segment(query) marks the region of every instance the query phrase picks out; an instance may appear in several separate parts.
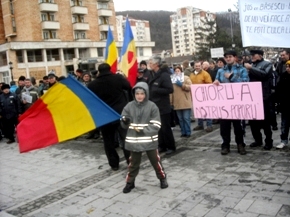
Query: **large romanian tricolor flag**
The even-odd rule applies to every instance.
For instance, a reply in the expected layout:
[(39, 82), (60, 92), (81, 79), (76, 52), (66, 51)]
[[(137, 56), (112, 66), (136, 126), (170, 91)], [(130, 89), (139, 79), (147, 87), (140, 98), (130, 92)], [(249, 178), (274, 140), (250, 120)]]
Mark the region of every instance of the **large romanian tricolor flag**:
[(121, 52), (121, 57), (120, 68), (121, 70), (125, 75), (129, 81), (132, 87), (134, 86), (136, 82), (137, 72), (138, 65), (137, 60), (136, 50), (134, 38), (131, 28), (130, 23), (127, 16), (126, 22), (124, 35), (124, 39), (123, 46)]
[(114, 40), (112, 32), (109, 26), (108, 32), (106, 45), (105, 56), (105, 62), (109, 64), (111, 66), (111, 70), (114, 74), (115, 73), (117, 72), (118, 58), (118, 52), (116, 44)]
[(70, 76), (65, 79), (57, 83), (53, 86), (39, 99), (19, 118), (20, 122), (17, 127), (17, 133), (19, 144), (19, 148), (21, 153), (49, 146), (67, 140), (74, 138), (96, 128), (119, 119), (120, 115), (107, 105), (92, 92), (75, 79)]

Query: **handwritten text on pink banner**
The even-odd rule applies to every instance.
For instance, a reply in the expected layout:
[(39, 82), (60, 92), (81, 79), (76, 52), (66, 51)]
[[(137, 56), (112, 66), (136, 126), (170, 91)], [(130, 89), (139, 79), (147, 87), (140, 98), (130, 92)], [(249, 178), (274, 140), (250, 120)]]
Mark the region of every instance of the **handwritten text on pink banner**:
[(197, 84), (191, 85), (191, 90), (192, 96), (194, 117), (202, 119), (229, 119), (252, 120), (260, 120), (264, 119), (263, 103), (262, 88), (260, 82), (245, 82), (243, 83), (229, 83), (217, 85), (211, 84)]

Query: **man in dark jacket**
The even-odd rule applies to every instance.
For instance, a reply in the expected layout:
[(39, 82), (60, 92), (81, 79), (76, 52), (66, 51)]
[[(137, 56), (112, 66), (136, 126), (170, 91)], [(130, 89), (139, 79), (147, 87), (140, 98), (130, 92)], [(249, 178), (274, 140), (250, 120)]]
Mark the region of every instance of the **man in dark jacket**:
[(147, 62), (144, 60), (142, 60), (139, 65), (141, 67), (139, 68), (143, 70), (143, 79), (146, 80), (147, 83), (153, 78), (154, 74), (151, 70), (148, 70), (147, 66)]
[(0, 117), (4, 127), (3, 129), (4, 131), (4, 136), (8, 139), (7, 144), (11, 144), (11, 143), (15, 142), (14, 133), (17, 122), (17, 118), (21, 113), (21, 109), (20, 100), (15, 93), (11, 93), (10, 91), (10, 87), (8, 84), (4, 84), (0, 87), (3, 92), (4, 93), (0, 95)]
[[(131, 88), (130, 83), (122, 75), (118, 74), (114, 74), (110, 71), (111, 69), (110, 65), (106, 63), (99, 64), (98, 70), (99, 74), (95, 80), (89, 83), (87, 87), (94, 93), (102, 100), (118, 113), (120, 114), (125, 106), (128, 102), (128, 99), (124, 91), (130, 92)], [(113, 170), (119, 170), (119, 156), (115, 148), (115, 135), (118, 131), (123, 141), (125, 138), (126, 132), (120, 126), (120, 122), (118, 121), (116, 122), (110, 123), (104, 126), (100, 127), (104, 142), (104, 147), (109, 164)], [(123, 146), (124, 154), (128, 164), (130, 155), (129, 151), (126, 151)]]
[(279, 76), (284, 72), (286, 71), (286, 62), (290, 60), (290, 50), (286, 49), (285, 49), (281, 51), (280, 54), (280, 60), (277, 66), (276, 70)]
[(264, 131), (265, 137), (265, 143), (264, 150), (270, 150), (273, 146), (272, 134), (271, 125), (270, 102), (271, 88), (271, 78), (273, 69), (272, 65), (269, 61), (265, 61), (263, 58), (264, 51), (260, 50), (251, 50), (252, 64), (247, 63), (243, 64), (249, 73), (250, 82), (261, 82), (262, 86), (263, 97), (264, 113), (264, 120), (250, 120), (249, 122), (251, 129), (252, 134), (255, 141), (249, 146), (252, 147), (262, 146), (263, 142), (262, 143), (262, 138), (261, 129), (265, 130)]
[(290, 112), (289, 114), (290, 108), (289, 98), (290, 86), (290, 60), (288, 60), (285, 65), (286, 65), (286, 70), (280, 76), (279, 80), (277, 84), (276, 92), (278, 97), (278, 102), (280, 103), (281, 119), (281, 136), (280, 134), (281, 142), (275, 147), (281, 149), (285, 147), (288, 143), (289, 139), (290, 119)]
[(164, 65), (162, 67), (161, 62), (162, 64), (161, 58), (157, 56), (154, 56), (149, 59), (150, 67), (155, 74), (153, 78), (149, 82), (149, 99), (155, 103), (159, 109), (160, 114), (161, 118), (161, 128), (158, 135), (159, 141), (159, 152), (166, 152), (166, 154), (172, 154), (176, 150), (174, 137), (171, 128), (171, 115), (170, 94), (173, 93), (173, 87), (170, 76), (170, 72), (168, 67)]

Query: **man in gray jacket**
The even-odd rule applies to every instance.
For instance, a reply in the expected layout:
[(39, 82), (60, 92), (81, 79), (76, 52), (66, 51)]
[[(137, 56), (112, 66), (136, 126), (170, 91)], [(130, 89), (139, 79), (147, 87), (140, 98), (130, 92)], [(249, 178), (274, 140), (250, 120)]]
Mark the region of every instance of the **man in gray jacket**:
[(160, 117), (159, 110), (155, 103), (149, 100), (149, 90), (148, 86), (146, 82), (138, 82), (132, 89), (134, 100), (127, 104), (124, 108), (122, 112), (121, 126), (126, 129), (128, 129), (125, 141), (125, 149), (131, 152), (130, 161), (128, 168), (128, 173), (126, 179), (126, 185), (124, 189), (123, 188), (123, 193), (129, 193), (135, 186), (135, 179), (139, 171), (140, 164), (141, 162), (142, 152), (145, 151), (152, 165), (155, 170), (157, 177), (160, 181), (160, 185), (161, 189), (169, 187), (166, 180), (166, 175), (160, 160), (158, 149), (158, 132), (161, 127)]

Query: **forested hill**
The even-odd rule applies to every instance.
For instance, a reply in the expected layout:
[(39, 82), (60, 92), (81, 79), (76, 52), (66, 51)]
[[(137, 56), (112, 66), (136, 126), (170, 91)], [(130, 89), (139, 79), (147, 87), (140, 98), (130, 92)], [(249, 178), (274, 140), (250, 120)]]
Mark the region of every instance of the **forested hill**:
[[(155, 42), (155, 48), (153, 48), (153, 52), (160, 52), (163, 50), (167, 50), (172, 49), (172, 42), (170, 24), (170, 16), (176, 12), (166, 11), (122, 11), (120, 12), (116, 12), (116, 15), (120, 15), (127, 16), (137, 19), (144, 20), (148, 20), (150, 23), (151, 40)], [(216, 18), (217, 25), (220, 29), (224, 31), (230, 36), (231, 34), (231, 27), (230, 22), (232, 19), (232, 25), (233, 33), (237, 38), (235, 43), (238, 45), (241, 41), (239, 17), (237, 12), (230, 13), (226, 12), (216, 13), (217, 17)]]
[(174, 14), (174, 12), (166, 11), (122, 11), (120, 12), (116, 12), (116, 15), (120, 15), (127, 16), (134, 18), (134, 19), (145, 20), (149, 21), (150, 27), (151, 36), (151, 40), (155, 42), (155, 48), (153, 48), (153, 51), (160, 51), (170, 49), (172, 46), (171, 32), (170, 25), (170, 15)]

